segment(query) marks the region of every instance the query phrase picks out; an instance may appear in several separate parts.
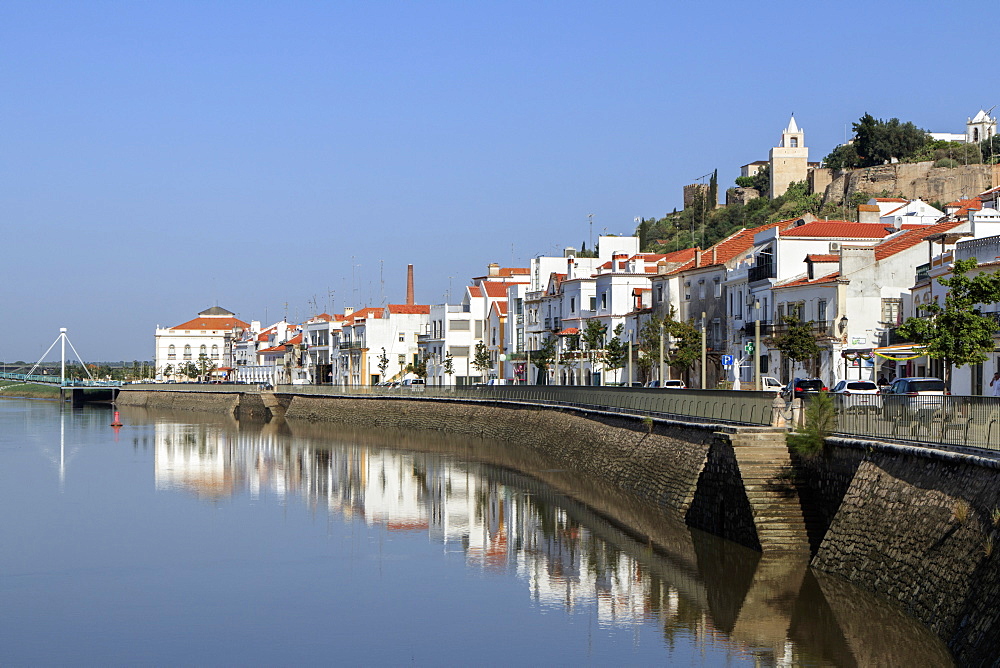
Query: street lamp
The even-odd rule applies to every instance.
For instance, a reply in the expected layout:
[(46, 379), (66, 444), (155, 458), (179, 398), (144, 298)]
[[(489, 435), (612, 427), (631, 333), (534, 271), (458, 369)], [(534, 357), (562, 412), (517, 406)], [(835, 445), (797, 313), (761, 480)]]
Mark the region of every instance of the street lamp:
[(845, 334), (847, 330), (848, 322), (848, 317), (845, 315), (840, 318), (839, 324), (839, 331), (841, 335)]
[(760, 319), (759, 315), (760, 303), (756, 298), (754, 302), (755, 318), (755, 338), (753, 356), (754, 354), (754, 373), (755, 391), (761, 391), (760, 348)]

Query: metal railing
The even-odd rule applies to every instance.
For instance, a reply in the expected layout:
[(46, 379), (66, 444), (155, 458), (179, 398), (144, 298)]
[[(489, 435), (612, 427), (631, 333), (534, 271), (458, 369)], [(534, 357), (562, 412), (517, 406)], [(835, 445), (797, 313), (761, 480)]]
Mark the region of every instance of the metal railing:
[(526, 385), (498, 386), (479, 385), (468, 387), (436, 386), (386, 387), (302, 386), (280, 385), (275, 392), (302, 395), (388, 397), (394, 398), (471, 400), (568, 407), (615, 412), (654, 417), (690, 419), (695, 421), (744, 425), (771, 426), (774, 392), (764, 392), (716, 390), (681, 390), (587, 386), (548, 386)]
[(67, 379), (64, 384), (60, 382), (60, 377), (52, 375), (31, 375), (5, 372), (0, 374), (0, 379), (20, 381), (28, 383), (70, 387), (111, 387), (120, 386), (123, 382), (115, 380), (110, 381), (106, 380), (77, 380)]
[(1000, 450), (1000, 398), (984, 396), (868, 395), (836, 396), (837, 434), (871, 439), (905, 441), (926, 445), (955, 445)]

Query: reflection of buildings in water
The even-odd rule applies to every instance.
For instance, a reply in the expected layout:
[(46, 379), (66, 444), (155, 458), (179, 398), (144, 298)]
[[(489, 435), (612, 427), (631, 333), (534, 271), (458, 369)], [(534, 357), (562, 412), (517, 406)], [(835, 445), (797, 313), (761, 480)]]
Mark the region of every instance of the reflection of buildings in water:
[[(286, 434), (240, 431), (224, 425), (156, 424), (156, 489), (185, 489), (212, 500), (245, 492), (253, 497), (298, 495), (312, 508), (319, 507), (391, 532), (423, 531), (446, 546), (458, 545), (469, 565), (487, 570), (512, 571), (525, 581), (537, 604), (576, 612), (593, 611), (600, 625), (625, 626), (654, 623), (667, 639), (682, 633), (698, 641), (726, 647), (731, 655), (742, 655), (767, 665), (795, 665), (802, 657), (788, 625), (791, 617), (770, 602), (799, 598), (798, 586), (775, 586), (776, 573), (785, 582), (785, 571), (748, 562), (743, 583), (726, 585), (733, 564), (701, 554), (697, 573), (671, 563), (586, 511), (525, 476), (478, 464), (457, 461), (446, 455), (393, 450), (379, 445), (340, 443)], [(734, 591), (718, 595), (728, 585)]]

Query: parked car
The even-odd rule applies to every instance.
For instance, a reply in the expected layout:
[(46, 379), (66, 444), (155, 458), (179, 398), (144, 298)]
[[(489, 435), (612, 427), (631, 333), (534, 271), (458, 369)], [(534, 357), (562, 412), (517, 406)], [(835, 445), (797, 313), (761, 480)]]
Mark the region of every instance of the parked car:
[(943, 406), (945, 401), (944, 397), (947, 393), (943, 379), (932, 377), (907, 377), (894, 379), (890, 386), (882, 392), (883, 414), (888, 418), (909, 417), (920, 417), (940, 410)]
[(854, 380), (840, 380), (831, 390), (838, 408), (846, 412), (877, 412), (881, 407), (881, 400), (878, 385), (872, 381)]
[(805, 395), (828, 391), (828, 389), (821, 379), (817, 378), (794, 378), (782, 391), (782, 396), (787, 400), (801, 398)]
[(768, 376), (761, 376), (761, 388), (765, 391), (781, 391), (784, 385), (776, 378)]
[[(664, 381), (663, 380), (662, 389), (686, 389), (686, 384), (681, 380), (674, 379), (672, 380), (669, 379)], [(654, 380), (647, 382), (646, 387), (649, 388), (660, 388), (661, 384), (659, 380)]]
[(415, 391), (424, 391), (425, 383), (424, 379), (418, 378), (413, 379), (404, 379), (402, 382), (402, 387), (408, 389)]

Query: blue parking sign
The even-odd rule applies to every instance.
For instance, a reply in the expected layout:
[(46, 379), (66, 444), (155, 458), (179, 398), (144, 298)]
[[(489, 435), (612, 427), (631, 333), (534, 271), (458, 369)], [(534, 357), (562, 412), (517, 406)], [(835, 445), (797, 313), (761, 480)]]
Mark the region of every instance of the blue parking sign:
[(721, 355), (721, 362), (723, 366), (731, 366), (734, 360), (732, 355)]

